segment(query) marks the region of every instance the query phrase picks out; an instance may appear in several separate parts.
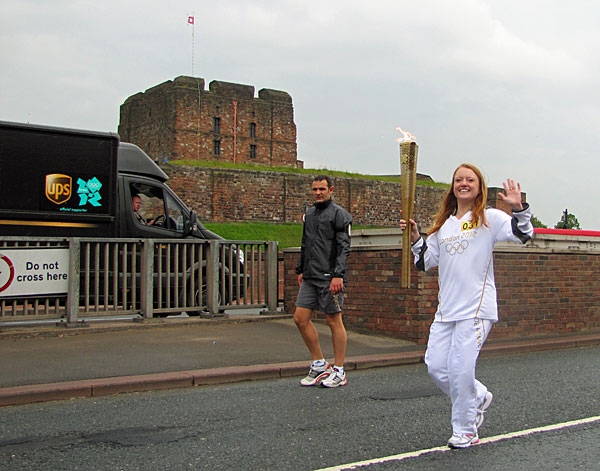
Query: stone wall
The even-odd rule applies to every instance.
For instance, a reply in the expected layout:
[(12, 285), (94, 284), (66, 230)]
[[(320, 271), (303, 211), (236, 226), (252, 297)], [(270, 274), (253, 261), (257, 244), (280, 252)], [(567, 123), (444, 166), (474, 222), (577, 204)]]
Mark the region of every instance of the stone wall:
[[(286, 222), (301, 223), (304, 208), (313, 204), (311, 185), (313, 176), (269, 171), (234, 170), (174, 165), (161, 166), (170, 177), (168, 183), (189, 207), (197, 211), (200, 220), (205, 222), (264, 221), (282, 223)], [(334, 178), (334, 200), (352, 213), (354, 225), (398, 226), (401, 215), (400, 183), (384, 181), (350, 178)], [(429, 226), (447, 189), (424, 186), (418, 186), (416, 192), (415, 217), (424, 229)]]
[[(495, 251), (494, 260), (499, 313), (499, 322), (495, 324), (489, 338), (515, 338), (527, 336), (546, 336), (600, 330), (600, 279), (597, 275), (600, 270), (600, 251), (585, 251), (586, 243), (569, 242), (568, 248), (561, 248), (554, 244), (547, 244), (548, 239), (562, 237), (537, 235), (533, 242), (522, 248), (506, 244)], [(348, 263), (348, 283), (344, 309), (344, 322), (350, 328), (360, 332), (391, 336), (423, 344), (427, 342), (429, 329), (437, 306), (437, 269), (423, 273), (412, 267), (411, 289), (400, 288), (402, 248), (398, 246), (376, 247), (354, 247)], [(299, 253), (297, 249), (284, 250), (284, 304), (286, 313), (293, 313), (298, 289), (295, 268)]]
[[(296, 127), (294, 121), (292, 99), (288, 93), (276, 90), (261, 89), (256, 98), (253, 86), (217, 81), (212, 81), (206, 91), (203, 78), (181, 76), (131, 96), (121, 105), (118, 131), (122, 141), (137, 144), (152, 157), (162, 162), (165, 158), (169, 160), (210, 160), (244, 163), (251, 163), (268, 166), (302, 167), (301, 162), (297, 161)], [(218, 153), (214, 148), (218, 142)], [(214, 125), (217, 118), (218, 126)]]

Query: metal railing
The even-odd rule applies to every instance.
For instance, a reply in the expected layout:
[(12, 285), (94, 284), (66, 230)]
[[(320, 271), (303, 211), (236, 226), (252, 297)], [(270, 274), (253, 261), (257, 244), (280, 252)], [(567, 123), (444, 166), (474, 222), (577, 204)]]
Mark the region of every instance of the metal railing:
[(65, 293), (46, 295), (0, 296), (0, 321), (6, 324), (15, 321), (50, 319), (63, 319), (70, 323), (103, 316), (163, 317), (184, 312), (190, 315), (215, 316), (232, 309), (264, 308), (271, 313), (277, 310), (278, 297), (277, 242), (212, 240), (52, 238), (27, 239), (15, 237), (0, 238), (0, 249), (31, 249), (58, 248), (69, 249), (68, 287)]

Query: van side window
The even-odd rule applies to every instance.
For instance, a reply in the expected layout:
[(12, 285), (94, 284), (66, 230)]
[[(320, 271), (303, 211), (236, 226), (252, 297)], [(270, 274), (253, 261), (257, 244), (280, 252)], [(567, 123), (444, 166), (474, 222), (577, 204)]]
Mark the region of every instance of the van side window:
[(131, 185), (130, 189), (132, 197), (131, 203), (135, 218), (136, 223), (142, 225), (161, 227), (165, 227), (165, 209), (162, 188), (145, 185)]
[(184, 212), (182, 208), (178, 202), (168, 193), (166, 193), (166, 205), (168, 216), (167, 228), (179, 232), (184, 232)]
[(180, 202), (162, 187), (139, 183), (132, 183), (130, 187), (132, 198), (132, 209), (135, 214), (135, 219), (137, 224), (166, 229), (182, 233), (184, 232), (184, 218), (185, 212)]

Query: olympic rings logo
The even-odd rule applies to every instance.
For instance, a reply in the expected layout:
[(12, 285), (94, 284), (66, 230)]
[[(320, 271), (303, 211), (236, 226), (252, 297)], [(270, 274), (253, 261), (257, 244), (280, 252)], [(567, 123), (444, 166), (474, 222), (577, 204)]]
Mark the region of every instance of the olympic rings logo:
[(447, 244), (445, 247), (446, 251), (450, 256), (454, 256), (456, 254), (462, 254), (468, 248), (469, 244), (468, 240), (463, 240), (459, 242), (458, 241), (453, 243), (454, 244)]

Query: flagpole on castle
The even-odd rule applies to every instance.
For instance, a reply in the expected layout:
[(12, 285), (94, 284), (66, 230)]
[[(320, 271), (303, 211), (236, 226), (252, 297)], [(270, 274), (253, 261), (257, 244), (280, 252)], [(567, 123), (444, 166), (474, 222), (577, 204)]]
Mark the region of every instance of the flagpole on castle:
[(194, 75), (194, 58), (195, 40), (194, 36), (195, 24), (195, 16), (194, 11), (191, 16), (188, 16), (188, 24), (192, 24), (192, 41), (191, 62), (191, 72), (192, 78)]

